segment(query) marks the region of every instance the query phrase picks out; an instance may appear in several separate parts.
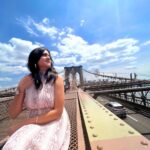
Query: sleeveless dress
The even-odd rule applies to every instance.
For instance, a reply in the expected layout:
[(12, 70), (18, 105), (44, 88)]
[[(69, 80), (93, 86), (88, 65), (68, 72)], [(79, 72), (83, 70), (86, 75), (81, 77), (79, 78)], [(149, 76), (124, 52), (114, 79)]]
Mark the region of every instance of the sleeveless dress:
[[(6, 143), (3, 148), (3, 150), (67, 150), (69, 146), (70, 140), (70, 124), (68, 115), (65, 108), (63, 110), (62, 116), (58, 119), (49, 123), (43, 125), (33, 124), (25, 125), (20, 128), (14, 133), (12, 134)], [(26, 90), (25, 98), (24, 100), (24, 104), (28, 111), (28, 117), (34, 117), (41, 114), (45, 113), (53, 109), (54, 107), (54, 86), (50, 83), (46, 84), (44, 79), (42, 79), (43, 84), (41, 89), (36, 90), (34, 85), (33, 85), (27, 89)]]

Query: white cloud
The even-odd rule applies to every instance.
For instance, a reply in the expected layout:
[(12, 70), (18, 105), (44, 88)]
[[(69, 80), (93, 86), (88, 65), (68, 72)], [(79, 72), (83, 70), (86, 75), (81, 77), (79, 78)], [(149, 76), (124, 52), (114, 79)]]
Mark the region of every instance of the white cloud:
[(0, 82), (2, 82), (11, 81), (12, 79), (13, 78), (5, 77), (0, 77)]
[[(104, 44), (96, 43), (90, 44), (84, 39), (80, 36), (74, 34), (74, 30), (70, 27), (66, 27), (62, 29), (58, 29), (57, 27), (53, 26), (50, 25), (50, 22), (48, 18), (44, 18), (41, 22), (37, 23), (32, 18), (28, 18), (30, 24), (27, 24), (38, 33), (45, 35), (47, 35), (51, 39), (56, 39), (57, 42), (54, 44), (60, 53), (59, 54), (56, 52), (52, 52), (53, 56), (54, 54), (55, 59), (54, 61), (56, 65), (62, 65), (60, 64), (68, 65), (77, 64), (77, 65), (81, 63), (82, 65), (86, 64), (90, 64), (95, 63), (93, 64), (94, 66), (97, 62), (100, 65), (107, 65), (111, 64), (115, 62), (116, 63), (121, 61), (125, 61), (128, 57), (135, 57), (134, 54), (135, 54), (141, 49), (138, 45), (138, 40), (131, 38), (118, 39), (118, 40), (108, 43)], [(83, 25), (85, 21), (86, 20), (81, 20), (81, 25)], [(131, 58), (127, 61), (132, 62)]]
[(125, 69), (129, 69), (132, 70), (138, 68), (136, 66), (132, 65), (128, 66), (126, 66)]
[(55, 39), (58, 34), (58, 32), (59, 32), (57, 28), (53, 26), (50, 26), (49, 20), (48, 18), (44, 18), (40, 23), (35, 22), (31, 17), (26, 18), (28, 19), (17, 19), (27, 31), (29, 33), (32, 35), (37, 36), (41, 35), (42, 32), (43, 35), (47, 35), (53, 39)]
[(47, 25), (48, 23), (49, 25), (49, 19), (48, 18), (44, 18), (42, 21), (43, 23)]
[(35, 48), (40, 46), (44, 46), (42, 44), (38, 43), (35, 44), (30, 41), (28, 41), (14, 37), (9, 40), (9, 43), (4, 43), (0, 42), (0, 51), (4, 53), (0, 53), (1, 66), (0, 71), (1, 72), (8, 72), (12, 73), (17, 74), (24, 72), (27, 72), (27, 68), (25, 67), (27, 62), (27, 58), (29, 54), (30, 51)]
[(67, 36), (62, 39), (58, 44), (57, 47), (61, 53), (63, 53), (64, 56), (75, 55), (73, 56), (78, 55), (76, 56), (81, 57), (81, 61), (87, 61), (94, 58), (94, 57), (98, 57), (101, 58), (101, 55), (103, 51), (105, 51), (104, 47), (97, 43), (91, 44), (91, 45), (86, 41), (82, 38), (82, 37), (71, 34), (67, 34)]
[(36, 32), (33, 25), (34, 24), (34, 20), (30, 17), (27, 18), (29, 19), (25, 19), (19, 18), (21, 19), (17, 18), (16, 20), (27, 30), (27, 32), (34, 36), (38, 36), (37, 37), (39, 36), (37, 32), (36, 34)]
[(58, 46), (59, 51), (61, 51), (61, 52), (69, 55), (70, 54), (75, 54), (82, 55), (82, 53), (87, 52), (87, 48), (86, 45), (87, 47), (87, 42), (82, 39), (81, 37), (70, 34), (69, 34), (61, 40), (59, 44), (58, 42), (57, 48)]
[(69, 27), (65, 27), (61, 29), (56, 28), (58, 27), (52, 26), (51, 27), (50, 20), (48, 18), (44, 18), (41, 22), (36, 22), (30, 17), (26, 18), (28, 19), (17, 19), (21, 24), (27, 31), (29, 33), (32, 35), (37, 36), (46, 35), (50, 38), (52, 39), (56, 39), (57, 38), (59, 40), (61, 40), (64, 35), (66, 36), (68, 34), (72, 34), (74, 30), (73, 29)]
[(38, 31), (44, 33), (42, 34), (46, 34), (53, 39), (55, 39), (58, 33), (58, 31), (56, 27), (47, 27), (43, 25), (45, 24), (41, 24), (35, 23), (34, 25)]
[(115, 62), (126, 61), (128, 56), (128, 62), (135, 61), (136, 59), (134, 55), (136, 53), (140, 50), (140, 47), (134, 45), (138, 43), (138, 41), (130, 38), (131, 39), (120, 39), (111, 43), (109, 43), (102, 45), (98, 43), (90, 44), (81, 37), (72, 34), (68, 34), (67, 36), (63, 38), (57, 46), (60, 52), (62, 52), (65, 57), (66, 55), (66, 57), (72, 54), (75, 56), (76, 54), (81, 59), (77, 61), (83, 64), (87, 64), (91, 65), (97, 63), (100, 65), (106, 65), (111, 64)]
[(141, 44), (141, 45), (145, 46), (150, 45), (150, 41), (147, 41)]
[(134, 45), (138, 43), (138, 41), (132, 38), (129, 38), (125, 39), (119, 39), (113, 42), (109, 43), (105, 45), (106, 49), (111, 49), (120, 48), (124, 48), (125, 47)]
[(128, 46), (127, 47), (127, 48), (123, 50), (123, 55), (125, 56), (132, 55), (138, 52), (140, 49), (138, 46), (135, 46), (131, 45), (133, 46), (130, 45)]
[(58, 56), (58, 52), (56, 51), (54, 51), (50, 50), (50, 52), (52, 56), (53, 57), (51, 58), (56, 57)]
[(131, 56), (122, 58), (122, 62), (131, 61), (130, 64), (133, 60), (135, 64), (135, 60), (138, 58), (134, 57), (129, 57)]
[[(110, 65), (111, 66), (115, 64), (116, 66), (120, 64), (120, 62), (126, 62), (126, 65), (131, 67), (131, 62), (135, 63), (137, 59), (135, 55), (140, 50), (139, 41), (133, 38), (125, 38), (119, 39), (115, 41), (104, 44), (96, 43), (89, 44), (88, 41), (87, 41), (80, 36), (76, 35), (75, 34), (73, 29), (69, 27), (65, 27), (61, 29), (58, 28), (54, 26), (50, 25), (50, 22), (48, 18), (44, 18), (41, 22), (36, 22), (30, 17), (29, 16), (27, 23), (22, 25), (26, 26), (31, 29), (35, 33), (36, 33), (48, 36), (51, 39), (55, 39), (54, 45), (59, 52), (53, 51), (51, 52), (53, 57), (55, 58), (54, 61), (56, 65), (57, 66), (64, 65), (84, 65), (92, 67), (92, 66), (96, 66), (100, 67), (101, 65), (106, 66)], [(85, 20), (81, 20), (79, 25), (83, 26), (85, 22)], [(123, 68), (126, 66), (122, 67)]]
[(80, 23), (81, 28), (85, 23), (85, 20), (81, 20)]
[(9, 73), (14, 74), (27, 73), (29, 72), (27, 68), (28, 67), (17, 65), (19, 66), (4, 66), (6, 65), (2, 66), (1, 64), (0, 72)]
[(68, 65), (76, 65), (77, 60), (76, 59), (76, 58), (72, 56), (73, 57), (60, 58), (59, 58), (55, 60), (55, 64), (60, 65), (65, 65), (63, 64)]
[(56, 66), (55, 68), (57, 72), (61, 74), (62, 76), (64, 73), (64, 67), (60, 66)]

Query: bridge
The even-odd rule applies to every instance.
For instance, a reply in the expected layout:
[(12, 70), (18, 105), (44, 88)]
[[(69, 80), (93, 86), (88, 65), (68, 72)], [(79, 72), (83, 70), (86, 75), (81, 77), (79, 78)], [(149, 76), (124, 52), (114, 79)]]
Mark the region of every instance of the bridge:
[[(117, 77), (117, 75), (107, 75), (103, 73), (94, 73), (84, 69), (80, 66), (74, 66), (70, 67), (65, 67), (64, 69), (65, 95), (65, 107), (69, 115), (70, 120), (71, 124), (71, 137), (69, 149), (72, 150), (91, 150), (89, 149), (96, 150), (146, 150), (150, 149), (150, 130), (149, 126), (150, 122), (150, 101), (149, 97), (150, 85), (150, 80), (141, 80), (137, 79), (137, 75), (135, 73), (134, 76), (130, 73), (130, 78), (124, 77)], [(0, 147), (2, 148), (4, 144), (8, 139), (7, 132), (7, 128), (9, 128), (10, 124), (14, 124), (22, 119), (26, 117), (26, 108), (23, 112), (16, 120), (11, 120), (9, 117), (7, 112), (10, 102), (14, 97), (16, 88), (15, 87), (1, 91), (0, 92)], [(129, 112), (126, 120), (122, 120), (115, 115), (102, 105), (107, 101), (114, 99), (124, 104), (127, 108)], [(102, 80), (92, 81), (84, 81), (84, 72), (93, 75), (97, 77), (102, 77)], [(145, 122), (144, 127), (138, 131), (138, 127), (140, 123), (130, 115), (138, 115), (138, 118)], [(136, 125), (134, 126), (130, 119), (134, 120)], [(78, 80), (76, 75), (76, 74), (78, 74)]]

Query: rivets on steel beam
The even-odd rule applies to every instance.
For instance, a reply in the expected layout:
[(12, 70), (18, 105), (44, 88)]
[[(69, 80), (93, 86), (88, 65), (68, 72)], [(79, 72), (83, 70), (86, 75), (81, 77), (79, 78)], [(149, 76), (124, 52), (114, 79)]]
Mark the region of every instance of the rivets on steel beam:
[(88, 123), (91, 123), (91, 120), (88, 120)]
[(87, 111), (85, 114), (88, 115)]
[(120, 123), (120, 126), (124, 126), (124, 124), (122, 123)]
[(89, 127), (92, 129), (95, 127), (91, 126)]
[(141, 144), (147, 146), (149, 144), (145, 141), (141, 141)]
[(132, 131), (128, 131), (129, 134), (134, 134), (134, 132)]
[(116, 118), (114, 118), (114, 120), (119, 120)]
[(105, 110), (105, 108), (102, 109)]
[(88, 115), (87, 118), (90, 118)]
[(103, 147), (98, 145), (97, 148), (97, 150), (103, 150)]
[(91, 135), (94, 137), (98, 137), (98, 135), (96, 134)]
[(109, 116), (112, 116), (112, 114), (109, 114)]
[(107, 113), (108, 113), (108, 111), (104, 111)]

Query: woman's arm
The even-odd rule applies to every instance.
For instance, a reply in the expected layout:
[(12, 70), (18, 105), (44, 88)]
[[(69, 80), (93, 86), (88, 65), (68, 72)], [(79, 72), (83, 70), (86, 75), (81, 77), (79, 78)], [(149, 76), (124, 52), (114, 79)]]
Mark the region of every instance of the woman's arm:
[(32, 81), (31, 76), (25, 76), (19, 83), (18, 87), (17, 88), (17, 92), (13, 100), (10, 104), (8, 111), (9, 114), (11, 118), (16, 118), (21, 112), (23, 107), (23, 103), (25, 95), (25, 89), (31, 85), (32, 83)]
[(21, 112), (22, 110), (23, 105), (24, 93), (18, 93), (20, 94), (16, 94), (13, 101), (11, 102), (9, 107), (8, 112), (11, 118), (15, 119)]

